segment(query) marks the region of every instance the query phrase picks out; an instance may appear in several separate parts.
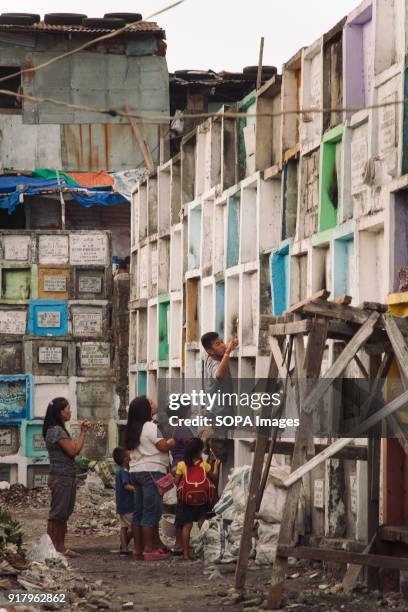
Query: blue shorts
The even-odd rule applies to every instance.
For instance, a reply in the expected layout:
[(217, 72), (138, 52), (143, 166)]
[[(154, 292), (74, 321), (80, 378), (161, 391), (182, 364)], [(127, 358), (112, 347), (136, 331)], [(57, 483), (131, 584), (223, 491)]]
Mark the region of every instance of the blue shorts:
[(134, 508), (132, 524), (146, 526), (153, 528), (159, 523), (162, 515), (162, 500), (155, 482), (165, 475), (160, 472), (130, 472), (131, 482), (135, 486), (134, 499)]

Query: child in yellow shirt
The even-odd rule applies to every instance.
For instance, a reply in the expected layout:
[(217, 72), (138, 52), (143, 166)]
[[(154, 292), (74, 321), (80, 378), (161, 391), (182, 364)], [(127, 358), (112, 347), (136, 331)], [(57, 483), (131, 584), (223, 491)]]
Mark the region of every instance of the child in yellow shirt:
[(175, 527), (182, 530), (183, 559), (190, 560), (189, 545), (191, 531), (194, 521), (201, 527), (207, 515), (211, 511), (214, 488), (212, 482), (217, 480), (220, 462), (216, 461), (213, 469), (202, 457), (204, 445), (201, 439), (195, 437), (186, 443), (184, 452), (185, 460), (177, 463), (175, 482), (178, 489), (178, 501), (176, 510)]

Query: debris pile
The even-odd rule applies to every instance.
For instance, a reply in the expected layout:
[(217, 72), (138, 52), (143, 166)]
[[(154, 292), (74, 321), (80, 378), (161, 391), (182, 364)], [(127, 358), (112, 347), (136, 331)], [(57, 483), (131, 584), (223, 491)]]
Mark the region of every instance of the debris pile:
[[(115, 497), (114, 490), (105, 486), (97, 474), (89, 472), (85, 482), (78, 485), (75, 510), (69, 522), (69, 533), (77, 535), (108, 535), (118, 532), (118, 521), (116, 515)], [(32, 509), (48, 508), (50, 504), (50, 493), (48, 487), (39, 488), (30, 490), (20, 484), (14, 484), (8, 490), (0, 491), (0, 506), (9, 511), (14, 512), (19, 509)], [(0, 515), (0, 541), (1, 539), (1, 513)]]
[[(238, 559), (251, 471), (251, 465), (233, 469), (221, 498), (214, 508), (216, 516), (205, 522), (195, 543), (195, 552), (202, 554), (206, 563), (232, 563)], [(286, 490), (281, 486), (282, 481), (290, 472), (290, 467), (279, 465), (274, 462), (271, 466), (261, 506), (257, 518), (253, 535), (250, 559), (254, 560), (255, 565), (271, 565), (275, 558), (281, 518), (286, 497)], [(301, 497), (300, 504), (299, 519), (297, 527), (299, 533), (303, 532), (303, 514), (304, 498)]]
[(30, 490), (21, 484), (12, 484), (8, 490), (0, 490), (0, 506), (14, 511), (28, 506), (32, 508), (40, 508), (49, 505), (50, 497), (48, 487), (35, 488)]

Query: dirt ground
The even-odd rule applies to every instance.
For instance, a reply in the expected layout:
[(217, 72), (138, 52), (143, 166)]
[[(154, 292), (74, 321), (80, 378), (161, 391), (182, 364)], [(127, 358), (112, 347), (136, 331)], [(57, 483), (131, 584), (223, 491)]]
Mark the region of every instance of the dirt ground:
[[(224, 610), (251, 612), (266, 609), (265, 601), (271, 569), (249, 569), (247, 581), (247, 587), (244, 593), (236, 593), (233, 588), (235, 565), (215, 565), (208, 567), (200, 560), (189, 562), (176, 558), (163, 562), (133, 562), (128, 558), (118, 557), (118, 537), (98, 535), (86, 536), (70, 535), (68, 539), (68, 545), (83, 554), (80, 558), (69, 562), (81, 576), (74, 589), (70, 609), (90, 610), (99, 609), (119, 610), (130, 609), (142, 612), (203, 612)], [(408, 610), (408, 602), (404, 601), (399, 593), (382, 596), (379, 592), (369, 593), (361, 586), (349, 597), (339, 592), (339, 579), (324, 573), (322, 565), (316, 564), (312, 567), (304, 562), (291, 563), (283, 609), (304, 612), (312, 610), (339, 612), (343, 610), (352, 612), (373, 611), (387, 609)], [(27, 546), (36, 540), (45, 532), (47, 512), (46, 507), (18, 509), (13, 515), (23, 524)]]

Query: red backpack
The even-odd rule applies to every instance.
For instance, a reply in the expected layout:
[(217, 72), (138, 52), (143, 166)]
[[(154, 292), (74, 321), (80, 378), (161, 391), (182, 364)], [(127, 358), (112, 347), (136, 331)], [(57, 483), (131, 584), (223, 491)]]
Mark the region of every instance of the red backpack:
[(208, 478), (204, 468), (201, 464), (190, 466), (186, 466), (186, 472), (179, 484), (177, 491), (179, 501), (184, 504), (194, 506), (200, 506), (211, 502), (214, 498), (215, 487)]

